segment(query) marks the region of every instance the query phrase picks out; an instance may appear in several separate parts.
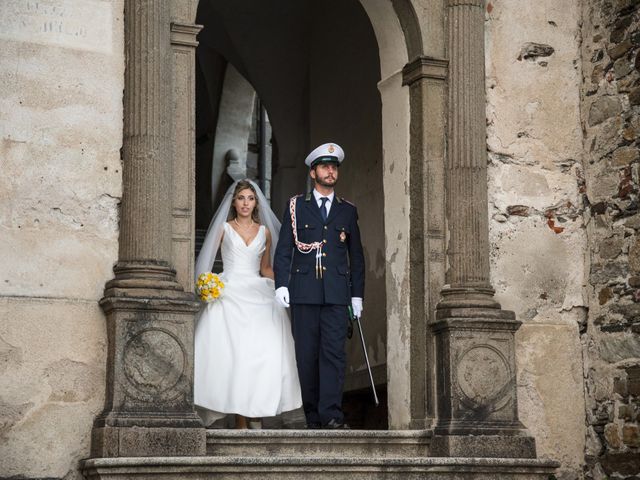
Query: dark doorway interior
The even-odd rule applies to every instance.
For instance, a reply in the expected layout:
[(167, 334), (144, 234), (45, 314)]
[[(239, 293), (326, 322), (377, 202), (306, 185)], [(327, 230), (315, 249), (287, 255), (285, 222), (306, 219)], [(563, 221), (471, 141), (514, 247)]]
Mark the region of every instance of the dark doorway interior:
[[(377, 383), (383, 390), (386, 383), (386, 313), (383, 200), (382, 181), (382, 107), (377, 85), (380, 79), (379, 52), (374, 32), (366, 13), (357, 0), (280, 0), (272, 2), (200, 0), (197, 23), (203, 25), (197, 50), (196, 149), (196, 224), (202, 238), (221, 196), (233, 179), (227, 172), (229, 159), (226, 153), (231, 145), (240, 155), (240, 171), (264, 184), (268, 181), (273, 211), (281, 216), (288, 196), (306, 191), (308, 173), (303, 161), (309, 151), (319, 144), (331, 141), (340, 144), (346, 153), (337, 193), (358, 206), (367, 266), (367, 287), (365, 295), (365, 314), (367, 341)], [(360, 346), (354, 339), (347, 346), (349, 360), (345, 408), (356, 426), (386, 428), (386, 405), (370, 409), (371, 397), (363, 392), (360, 381), (364, 362)]]

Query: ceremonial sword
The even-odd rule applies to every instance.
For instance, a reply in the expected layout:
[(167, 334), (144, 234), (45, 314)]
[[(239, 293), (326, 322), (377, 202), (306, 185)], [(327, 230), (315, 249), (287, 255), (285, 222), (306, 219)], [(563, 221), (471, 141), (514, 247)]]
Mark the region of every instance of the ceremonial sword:
[[(379, 407), (379, 402), (375, 386), (371, 368), (369, 360), (366, 346), (362, 328), (360, 318), (354, 316), (353, 311), (351, 305), (349, 305), (348, 310), (350, 322), (356, 321), (360, 337), (369, 377), (374, 398), (375, 405)], [(348, 336), (351, 338), (351, 335)]]

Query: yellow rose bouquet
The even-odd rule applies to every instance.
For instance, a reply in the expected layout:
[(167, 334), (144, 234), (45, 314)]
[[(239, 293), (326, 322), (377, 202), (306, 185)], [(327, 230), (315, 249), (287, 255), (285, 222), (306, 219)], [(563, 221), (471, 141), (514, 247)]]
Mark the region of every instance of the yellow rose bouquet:
[(220, 297), (225, 286), (224, 284), (218, 275), (211, 272), (204, 272), (199, 275), (196, 286), (201, 301), (207, 303), (213, 302)]

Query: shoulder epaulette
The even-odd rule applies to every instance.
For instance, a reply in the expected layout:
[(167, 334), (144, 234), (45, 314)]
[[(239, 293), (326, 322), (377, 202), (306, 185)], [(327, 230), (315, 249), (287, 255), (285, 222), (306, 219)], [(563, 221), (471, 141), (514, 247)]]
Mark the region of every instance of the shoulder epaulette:
[(356, 207), (354, 206), (356, 205), (342, 197), (341, 200), (342, 201), (354, 207)]

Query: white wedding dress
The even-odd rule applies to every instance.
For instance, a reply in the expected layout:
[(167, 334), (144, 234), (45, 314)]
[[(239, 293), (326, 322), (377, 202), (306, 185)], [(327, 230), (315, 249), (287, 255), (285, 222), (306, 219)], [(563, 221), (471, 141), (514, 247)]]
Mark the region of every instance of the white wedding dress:
[(273, 280), (260, 276), (260, 262), (266, 243), (265, 226), (260, 226), (258, 233), (248, 246), (241, 236), (225, 221), (221, 252), (224, 269), (221, 278), (225, 285), (221, 297), (215, 301), (204, 305), (196, 326), (195, 335), (194, 370), (194, 403), (201, 409), (212, 411), (204, 414), (223, 413), (234, 413), (249, 417), (268, 417), (300, 407), (302, 403), (289, 317), (285, 309), (275, 302)]

